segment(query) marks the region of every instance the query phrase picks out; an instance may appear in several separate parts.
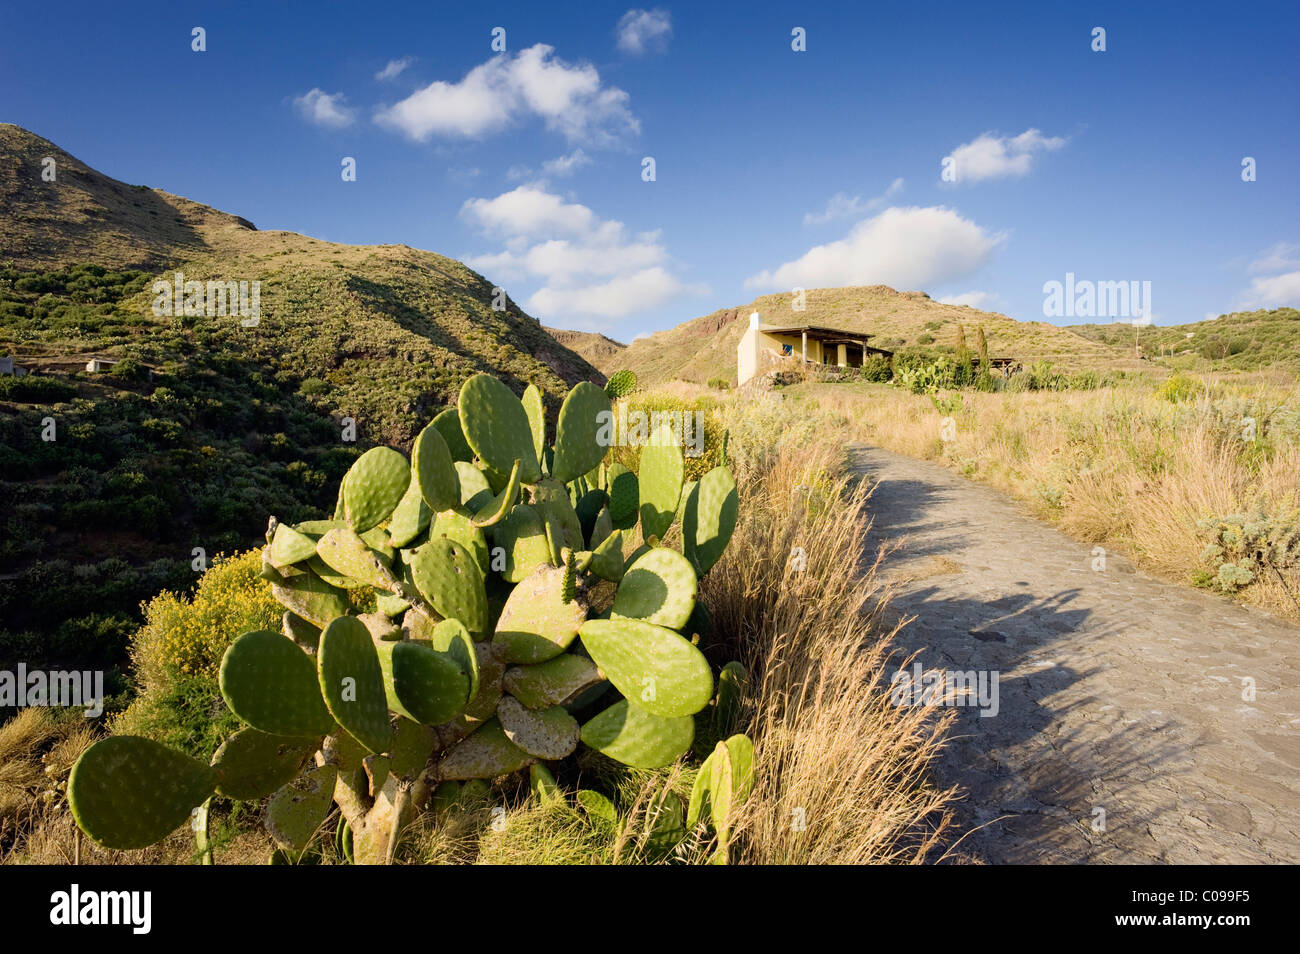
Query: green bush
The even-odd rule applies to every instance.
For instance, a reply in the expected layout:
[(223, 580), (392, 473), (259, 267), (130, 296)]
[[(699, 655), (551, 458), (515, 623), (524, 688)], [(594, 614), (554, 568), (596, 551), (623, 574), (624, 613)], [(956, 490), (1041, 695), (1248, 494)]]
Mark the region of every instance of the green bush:
[(0, 399), (29, 403), (52, 403), (68, 401), (76, 396), (76, 388), (67, 382), (49, 377), (30, 374), (24, 377), (6, 376), (0, 377)]
[(1204, 385), (1195, 377), (1179, 372), (1166, 379), (1157, 391), (1159, 397), (1171, 403), (1183, 403), (1197, 397), (1204, 389)]
[(866, 357), (859, 371), (861, 378), (867, 382), (882, 383), (890, 381), (894, 375), (889, 358), (882, 355), (873, 354)]

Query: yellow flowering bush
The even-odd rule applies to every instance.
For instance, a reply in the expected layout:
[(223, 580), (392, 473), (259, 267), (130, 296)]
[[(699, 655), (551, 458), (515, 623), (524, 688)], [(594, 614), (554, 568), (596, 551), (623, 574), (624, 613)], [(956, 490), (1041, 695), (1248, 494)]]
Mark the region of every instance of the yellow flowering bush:
[(223, 655), (230, 642), (248, 630), (266, 628), (278, 631), (283, 610), (273, 598), (268, 583), (260, 578), (261, 550), (254, 549), (229, 557), (218, 556), (202, 577), (192, 598), (165, 590), (144, 607), (146, 622), (133, 641), (132, 654), (138, 677), (146, 687), (168, 684), (177, 676), (216, 676)]

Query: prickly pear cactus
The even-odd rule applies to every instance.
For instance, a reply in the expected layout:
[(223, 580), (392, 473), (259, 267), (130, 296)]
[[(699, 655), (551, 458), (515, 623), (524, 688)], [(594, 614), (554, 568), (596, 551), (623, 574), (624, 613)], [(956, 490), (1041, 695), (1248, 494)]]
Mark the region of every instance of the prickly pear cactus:
[[(693, 636), (700, 576), (718, 562), (735, 526), (738, 502), (731, 474), (720, 466), (683, 494), (682, 447), (663, 439), (644, 454), (641, 475), (608, 463), (601, 425), (612, 403), (635, 387), (635, 375), (619, 372), (604, 389), (581, 383), (563, 400), (548, 448), (542, 394), (531, 386), (522, 400), (505, 384), (481, 373), (464, 382), (457, 408), (443, 411), (417, 436), (410, 459), (388, 447), (366, 451), (342, 479), (335, 519), (271, 525), (262, 572), (285, 609), (283, 632), (251, 631), (230, 644), (220, 669), (220, 689), (228, 707), (247, 726), (228, 739), (209, 766), (143, 738), (110, 737), (87, 749), (70, 776), (69, 799), (76, 821), (91, 838), (109, 848), (138, 848), (164, 838), (210, 798), (267, 799), (267, 828), (285, 853), (300, 853), (327, 831), (345, 831), (348, 856), (358, 864), (391, 862), (402, 829), (416, 814), (503, 775), (527, 770), (533, 790), (555, 797), (554, 767), (584, 745), (631, 767), (654, 768), (670, 765), (692, 748), (696, 718), (714, 699), (715, 675)], [(727, 797), (736, 800), (746, 749), (729, 741), (726, 756), (714, 753), (695, 816), (706, 803), (721, 834), (727, 823)], [(680, 552), (661, 543), (677, 521), (683, 522)], [(377, 612), (355, 615), (348, 608), (373, 593)]]

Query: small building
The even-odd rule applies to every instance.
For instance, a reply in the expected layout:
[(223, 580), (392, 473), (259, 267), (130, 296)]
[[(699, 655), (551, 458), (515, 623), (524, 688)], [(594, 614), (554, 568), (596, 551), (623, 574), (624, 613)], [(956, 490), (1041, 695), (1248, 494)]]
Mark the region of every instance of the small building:
[(91, 358), (87, 363), (85, 367), (85, 371), (94, 373), (107, 371), (118, 362), (110, 359)]
[(28, 375), (28, 369), (15, 364), (15, 359), (11, 356), (0, 357), (0, 375), (10, 375), (16, 377), (22, 377)]
[(869, 344), (870, 334), (807, 324), (781, 325), (762, 324), (758, 312), (750, 314), (749, 325), (738, 346), (738, 384), (743, 385), (752, 378), (771, 370), (800, 370), (810, 364), (844, 367), (861, 367), (869, 355), (891, 356), (892, 352)]

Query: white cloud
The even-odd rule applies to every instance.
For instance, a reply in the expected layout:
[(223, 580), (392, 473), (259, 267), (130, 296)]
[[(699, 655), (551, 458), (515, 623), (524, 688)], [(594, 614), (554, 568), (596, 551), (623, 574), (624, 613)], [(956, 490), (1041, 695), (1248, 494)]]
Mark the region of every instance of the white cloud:
[(971, 142), (960, 145), (951, 153), (953, 171), (958, 182), (973, 182), (1002, 177), (1019, 177), (1029, 173), (1035, 154), (1061, 148), (1067, 143), (1065, 138), (1043, 136), (1039, 130), (1032, 128), (1015, 137), (998, 137), (991, 133), (984, 133)]
[(881, 195), (866, 199), (859, 195), (850, 196), (846, 193), (838, 193), (831, 198), (821, 213), (806, 213), (803, 220), (805, 225), (820, 225), (836, 219), (856, 216), (874, 211), (882, 206), (902, 189), (905, 181), (897, 177)]
[(957, 305), (964, 305), (979, 309), (986, 303), (990, 303), (998, 297), (993, 292), (977, 291), (971, 291), (962, 294), (943, 297), (939, 299), (940, 304)]
[(603, 85), (596, 67), (589, 64), (571, 65), (554, 56), (554, 47), (539, 43), (514, 55), (500, 54), (470, 70), (459, 82), (436, 81), (393, 105), (377, 110), (376, 122), (420, 142), (432, 137), (479, 138), (501, 131), (522, 117), (533, 116), (542, 119), (547, 127), (570, 141), (599, 146), (612, 146), (639, 132), (639, 123), (628, 108), (628, 94), (619, 88)]
[(345, 105), (345, 97), (343, 93), (328, 94), (318, 88), (313, 89), (293, 100), (294, 105), (309, 122), (327, 127), (340, 128), (350, 125), (355, 117), (355, 111)]
[(384, 81), (394, 79), (410, 66), (414, 61), (414, 57), (403, 57), (399, 59), (390, 60), (383, 69), (375, 74), (375, 80)]
[(992, 234), (946, 207), (892, 207), (855, 225), (844, 239), (813, 247), (804, 255), (773, 270), (765, 270), (747, 279), (746, 286), (759, 288), (828, 287), (884, 283), (898, 289), (917, 289), (962, 277), (982, 266), (1005, 239), (1005, 234)]
[(1300, 244), (1280, 242), (1263, 253), (1248, 266), (1248, 270), (1251, 274), (1280, 272), (1289, 269), (1300, 268)]
[(613, 319), (621, 318), (639, 312), (659, 307), (690, 289), (663, 268), (656, 267), (613, 278), (603, 283), (574, 287), (544, 287), (528, 299), (530, 309), (541, 315), (569, 315)]
[(663, 51), (672, 32), (671, 17), (668, 11), (657, 8), (651, 11), (633, 8), (629, 10), (621, 17), (617, 27), (617, 46), (619, 50), (634, 55), (641, 55), (649, 51)]
[(557, 157), (542, 163), (540, 179), (534, 168), (522, 164), (511, 166), (507, 171), (506, 176), (509, 181), (534, 180), (533, 186), (544, 186), (547, 177), (564, 178), (572, 175), (579, 169), (592, 164), (592, 159), (579, 147), (567, 155)]
[(544, 162), (542, 168), (544, 174), (560, 177), (571, 175), (578, 169), (591, 164), (592, 159), (580, 148), (567, 155)]
[(1274, 308), (1286, 306), (1300, 307), (1300, 269), (1272, 276), (1255, 278), (1237, 308), (1246, 309)]
[(603, 219), (586, 206), (546, 191), (539, 184), (527, 184), (492, 198), (469, 199), (461, 209), (461, 218), (487, 235), (503, 240), (502, 251), (464, 259), (470, 267), (502, 280), (539, 281), (543, 284), (526, 302), (529, 310), (547, 319), (599, 318), (614, 319), (655, 308), (682, 294), (707, 290), (681, 281), (668, 269), (671, 263), (658, 231), (631, 234), (620, 221)]

